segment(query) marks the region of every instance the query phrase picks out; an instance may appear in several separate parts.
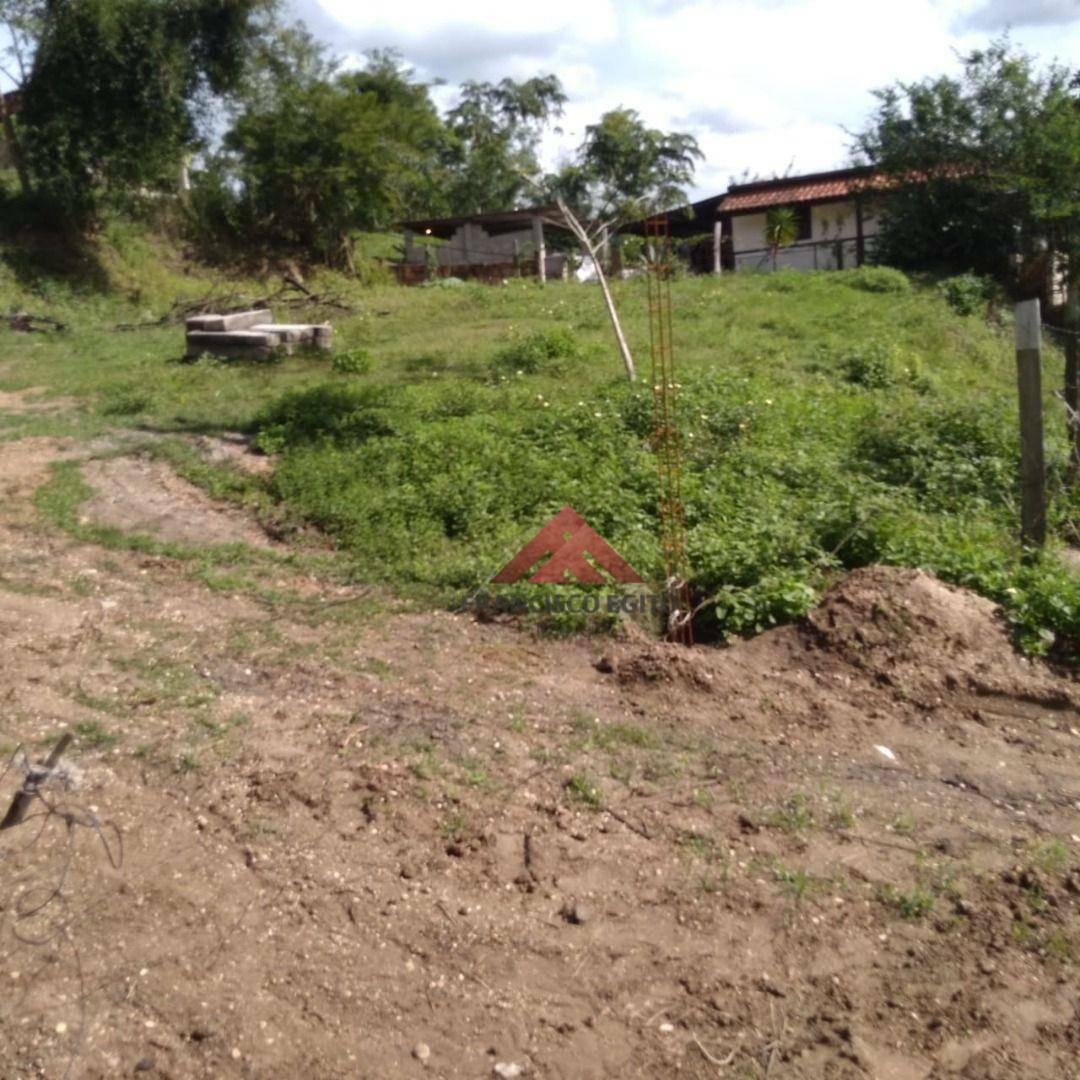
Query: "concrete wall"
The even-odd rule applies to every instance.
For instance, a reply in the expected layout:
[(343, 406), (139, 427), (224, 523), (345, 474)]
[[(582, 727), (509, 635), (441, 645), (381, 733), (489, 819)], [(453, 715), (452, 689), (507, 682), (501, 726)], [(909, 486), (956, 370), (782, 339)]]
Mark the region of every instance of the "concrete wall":
[[(531, 227), (491, 237), (482, 226), (468, 221), (457, 228), (450, 240), (436, 248), (438, 264), (442, 268), (514, 263), (516, 256), (522, 265), (531, 269), (535, 264), (535, 249)], [(561, 277), (567, 264), (566, 255), (548, 251), (545, 262), (547, 276), (553, 278)], [(426, 248), (422, 245), (406, 243), (404, 262), (423, 266), (426, 262)]]

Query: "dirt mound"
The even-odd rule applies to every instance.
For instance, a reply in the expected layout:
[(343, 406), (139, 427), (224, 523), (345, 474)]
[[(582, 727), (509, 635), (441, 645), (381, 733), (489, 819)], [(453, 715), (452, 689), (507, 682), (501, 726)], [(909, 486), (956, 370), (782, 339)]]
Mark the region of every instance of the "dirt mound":
[(1060, 683), (1049, 683), (1045, 671), (1016, 653), (1000, 610), (990, 601), (964, 589), (948, 585), (922, 570), (879, 566), (856, 570), (833, 587), (804, 621), (799, 631), (816, 647), (843, 660), (880, 683), (904, 689), (959, 689), (1051, 698), (1050, 704), (1064, 697)]
[(656, 684), (660, 683), (675, 684), (700, 690), (711, 691), (713, 687), (713, 676), (708, 664), (702, 662), (701, 657), (681, 646), (653, 642), (645, 645), (640, 645), (631, 653), (619, 658), (606, 655), (597, 662), (596, 667), (602, 672), (614, 674), (621, 684), (630, 685), (637, 683)]
[(262, 529), (238, 509), (213, 502), (199, 489), (179, 477), (164, 463), (145, 458), (119, 457), (87, 463), (84, 476), (97, 493), (82, 509), (85, 520), (131, 532), (146, 533), (163, 540), (196, 545), (243, 543), (255, 548), (271, 549), (275, 546)]
[(862, 666), (868, 661), (886, 666), (918, 660), (976, 654), (981, 658), (998, 663), (1013, 653), (999, 609), (989, 600), (948, 585), (922, 570), (877, 566), (854, 571), (831, 589), (805, 622), (825, 647), (842, 654)]

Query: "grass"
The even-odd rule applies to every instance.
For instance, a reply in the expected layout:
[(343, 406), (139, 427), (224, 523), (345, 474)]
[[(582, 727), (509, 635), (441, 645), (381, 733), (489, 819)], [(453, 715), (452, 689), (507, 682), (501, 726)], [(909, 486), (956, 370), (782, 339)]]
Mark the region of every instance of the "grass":
[(572, 800), (580, 803), (592, 809), (599, 810), (603, 805), (603, 797), (599, 787), (591, 777), (584, 773), (574, 773), (568, 779), (565, 785), (567, 793)]
[[(651, 583), (661, 577), (644, 282), (615, 282), (615, 292), (644, 378), (633, 388), (623, 381), (596, 289), (565, 283), (421, 289), (360, 285), (336, 275), (314, 275), (315, 290), (334, 290), (354, 305), (353, 315), (333, 314), (338, 353), (364, 357), (362, 364), (301, 355), (273, 364), (178, 363), (183, 331), (175, 326), (118, 334), (113, 325), (158, 316), (177, 298), (204, 296), (221, 281), (128, 226), (108, 229), (104, 259), (113, 287), (100, 292), (47, 276), (17, 278), (0, 266), (0, 302), (60, 316), (73, 327), (67, 335), (23, 335), (12, 340), (0, 378), (0, 389), (34, 387), (80, 400), (84, 412), (63, 420), (85, 434), (116, 427), (176, 434), (246, 431), (281, 459), (272, 482), (253, 481), (199, 461), (189, 450), (166, 450), (189, 479), (288, 525), (313, 524), (332, 537), (353, 576), (425, 604), (454, 605), (484, 584), (554, 511), (569, 502)], [(1009, 326), (957, 315), (936, 289), (866, 271), (687, 278), (673, 284), (687, 537), (703, 637), (748, 634), (801, 616), (838, 573), (870, 562), (921, 566), (1003, 604), (1024, 649), (1069, 656), (1080, 641), (1080, 584), (1055, 557), (1023, 553), (1016, 538), (1017, 452), (1014, 358)], [(1062, 381), (1062, 357), (1048, 348), (1046, 386), (1053, 531), (1060, 539), (1076, 528), (1080, 498), (1063, 490), (1065, 424), (1053, 391)], [(46, 515), (78, 531), (76, 477), (61, 470), (38, 502)], [(610, 628), (615, 615), (547, 614), (539, 621), (552, 632)], [(96, 529), (93, 539), (107, 545), (144, 543)], [(40, 420), (26, 417), (0, 435), (12, 438)], [(231, 284), (252, 297), (266, 292), (265, 282)], [(219, 575), (211, 580), (225, 589), (238, 583)]]
[(935, 904), (935, 897), (933, 892), (921, 886), (917, 886), (905, 892), (888, 886), (882, 891), (881, 898), (884, 903), (895, 910), (902, 918), (913, 921), (922, 919), (931, 913)]

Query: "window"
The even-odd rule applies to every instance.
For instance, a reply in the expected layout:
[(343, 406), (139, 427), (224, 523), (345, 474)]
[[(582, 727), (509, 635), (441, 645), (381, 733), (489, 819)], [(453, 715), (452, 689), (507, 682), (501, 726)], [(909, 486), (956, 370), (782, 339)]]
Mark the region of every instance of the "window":
[(811, 207), (808, 203), (802, 205), (798, 205), (793, 208), (796, 221), (797, 230), (796, 241), (807, 241), (812, 239), (812, 224)]

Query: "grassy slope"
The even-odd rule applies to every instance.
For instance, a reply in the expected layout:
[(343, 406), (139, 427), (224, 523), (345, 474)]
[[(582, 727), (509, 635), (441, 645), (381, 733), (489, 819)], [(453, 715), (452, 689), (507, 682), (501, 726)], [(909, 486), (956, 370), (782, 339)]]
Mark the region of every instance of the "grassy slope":
[[(651, 412), (644, 285), (621, 282), (615, 291), (645, 378), (636, 390), (624, 385), (595, 288), (514, 282), (503, 288), (362, 288), (336, 277), (316, 284), (348, 296), (357, 314), (333, 318), (339, 350), (364, 349), (371, 362), (365, 374), (337, 374), (325, 359), (295, 357), (273, 366), (182, 364), (179, 328), (114, 333), (113, 322), (158, 316), (175, 298), (203, 296), (219, 281), (130, 229), (112, 227), (103, 256), (110, 288), (83, 292), (46, 277), (0, 271), (0, 304), (60, 315), (73, 323), (70, 335), (0, 337), (0, 388), (39, 386), (87, 401), (83, 432), (118, 424), (180, 431), (259, 430), (266, 447), (283, 453), (274, 494), (297, 520), (318, 522), (355, 557), (357, 574), (443, 599), (480, 585), (553, 510), (572, 503), (644, 574), (658, 576), (653, 465), (647, 444)], [(698, 590), (719, 599), (710, 616), (723, 632), (748, 632), (801, 613), (836, 569), (878, 560), (919, 564), (1008, 604), (1029, 646), (1074, 647), (1080, 628), (1077, 585), (1052, 560), (1025, 565), (1014, 539), (1016, 438), (1012, 350), (1009, 330), (955, 315), (934, 292), (911, 288), (887, 273), (690, 278), (674, 285), (677, 358), (681, 374), (689, 541)], [(1049, 400), (1052, 461), (1060, 469), (1063, 446), (1059, 409)], [(1061, 497), (1053, 508), (1059, 532), (1076, 513)], [(1060, 384), (1060, 357), (1049, 355), (1048, 387)], [(20, 420), (17, 431), (46, 430), (50, 420)], [(229, 284), (252, 295), (267, 291), (257, 282)], [(529, 346), (539, 332), (553, 354)]]

